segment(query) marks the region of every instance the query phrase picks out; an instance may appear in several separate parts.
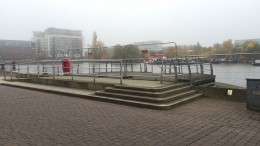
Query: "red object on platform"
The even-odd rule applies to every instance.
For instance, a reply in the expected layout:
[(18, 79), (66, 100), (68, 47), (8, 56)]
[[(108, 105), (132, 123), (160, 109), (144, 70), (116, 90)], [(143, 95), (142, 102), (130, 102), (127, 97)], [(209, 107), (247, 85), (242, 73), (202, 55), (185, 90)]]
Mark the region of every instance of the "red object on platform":
[(71, 62), (69, 58), (66, 58), (62, 60), (62, 66), (63, 72), (70, 72)]

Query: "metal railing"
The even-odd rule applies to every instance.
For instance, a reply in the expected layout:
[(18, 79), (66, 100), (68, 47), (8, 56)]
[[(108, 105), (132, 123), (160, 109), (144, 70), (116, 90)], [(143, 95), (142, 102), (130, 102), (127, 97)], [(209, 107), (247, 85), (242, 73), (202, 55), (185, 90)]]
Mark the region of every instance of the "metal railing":
[(213, 75), (213, 69), (211, 63), (204, 63), (200, 62), (194, 63), (189, 63), (189, 61), (183, 62), (176, 62), (171, 59), (166, 59), (162, 60), (160, 64), (155, 64), (153, 61), (151, 64), (147, 64), (143, 58), (137, 58), (139, 59), (117, 60), (71, 60), (71, 65), (69, 68), (70, 72), (68, 74), (62, 71), (67, 68), (62, 66), (62, 60), (48, 60), (36, 62), (16, 62), (16, 68), (14, 69), (12, 63), (6, 63), (4, 67), (4, 77), (7, 81), (8, 72), (11, 80), (15, 78), (19, 79), (24, 78), (30, 79), (28, 78), (52, 77), (54, 80), (57, 76), (66, 75), (70, 76), (73, 81), (75, 76), (88, 76), (93, 77), (93, 82), (96, 82), (96, 78), (103, 76), (116, 78), (120, 78), (120, 84), (124, 83), (123, 82), (123, 78), (129, 74), (137, 72), (142, 73), (151, 73), (152, 75), (156, 75), (160, 74), (160, 82), (162, 83), (164, 78), (174, 78), (174, 82), (185, 77), (191, 80), (193, 74), (208, 74)]

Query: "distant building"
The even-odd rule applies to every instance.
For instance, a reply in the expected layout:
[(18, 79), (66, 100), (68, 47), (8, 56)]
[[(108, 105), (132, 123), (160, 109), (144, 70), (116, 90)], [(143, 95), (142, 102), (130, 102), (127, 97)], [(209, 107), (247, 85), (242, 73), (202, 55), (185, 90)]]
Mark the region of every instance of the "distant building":
[(8, 61), (13, 60), (22, 60), (35, 59), (36, 55), (35, 54), (35, 47), (32, 41), (14, 40), (0, 40), (0, 55), (3, 61), (4, 60)]
[(260, 43), (260, 39), (244, 39), (240, 40), (235, 40), (234, 43), (235, 47), (237, 48), (241, 45), (247, 41), (254, 41), (258, 43), (259, 45)]
[(45, 32), (34, 31), (33, 38), (34, 43), (35, 41), (38, 57), (43, 57), (43, 59), (50, 58), (55, 58), (67, 56), (76, 57), (81, 57), (82, 55), (83, 41), (82, 31), (78, 30), (73, 30), (54, 28), (49, 28), (44, 31)]
[(144, 42), (135, 42), (134, 45), (138, 45), (138, 48), (141, 50), (148, 50), (150, 52), (158, 52), (163, 50), (163, 45), (159, 43), (162, 43), (162, 41), (146, 41)]

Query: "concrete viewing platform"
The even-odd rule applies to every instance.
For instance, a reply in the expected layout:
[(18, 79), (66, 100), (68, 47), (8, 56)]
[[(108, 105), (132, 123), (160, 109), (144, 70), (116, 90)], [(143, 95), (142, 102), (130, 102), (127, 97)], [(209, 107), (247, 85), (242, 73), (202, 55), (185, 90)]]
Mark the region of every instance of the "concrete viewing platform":
[[(170, 81), (163, 81), (163, 82), (155, 80), (138, 79), (133, 78), (129, 79), (123, 79), (122, 86), (120, 83), (120, 78), (116, 77), (110, 78), (112, 77), (101, 76), (95, 77), (91, 76), (77, 75), (75, 76), (61, 75), (53, 77), (49, 76), (43, 76), (37, 77), (37, 75), (30, 74), (28, 79), (28, 74), (21, 74), (19, 76), (14, 74), (13, 78), (7, 77), (7, 80), (16, 81), (14, 82), (8, 82), (2, 83), (6, 85), (48, 92), (80, 97), (89, 99), (105, 101), (112, 102), (129, 105), (159, 109), (167, 109), (171, 108), (176, 105), (190, 101), (199, 97), (206, 96), (212, 96), (219, 98), (219, 96), (225, 95), (226, 89), (216, 88), (194, 88), (184, 83), (183, 84), (177, 83)], [(241, 101), (245, 100), (243, 96), (237, 97), (235, 95), (245, 95), (245, 90), (235, 89), (234, 98), (227, 97), (230, 99)], [(98, 92), (103, 89), (106, 92)], [(196, 78), (200, 77), (200, 75), (195, 75)], [(199, 92), (194, 91), (198, 90)], [(37, 84), (30, 84), (35, 83)]]
[[(124, 79), (123, 83), (122, 85), (118, 83), (119, 79), (113, 78), (95, 78), (95, 82), (93, 82), (93, 77), (81, 76), (75, 76), (72, 81), (72, 76), (55, 76), (55, 78), (49, 77), (44, 77), (28, 79), (10, 79), (16, 82), (6, 82), (2, 83), (5, 85), (18, 87), (60, 94), (65, 95), (75, 96), (88, 99), (97, 100), (116, 103), (129, 105), (134, 106), (150, 108), (157, 109), (169, 109), (173, 107), (187, 102), (195, 99), (202, 96), (202, 94), (198, 93), (189, 86), (185, 84), (180, 84), (169, 82), (163, 82), (162, 85), (160, 81), (152, 81), (140, 80)], [(61, 87), (62, 88), (54, 88), (53, 85)], [(30, 83), (36, 83), (40, 85), (34, 85)]]

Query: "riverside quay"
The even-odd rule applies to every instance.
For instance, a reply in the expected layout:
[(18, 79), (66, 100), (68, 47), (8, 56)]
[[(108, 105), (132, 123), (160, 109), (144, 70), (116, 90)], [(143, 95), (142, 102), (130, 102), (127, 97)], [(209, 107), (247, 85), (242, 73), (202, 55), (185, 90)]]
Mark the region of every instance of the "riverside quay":
[[(127, 60), (48, 60), (36, 62), (4, 62), (1, 72), (0, 85), (0, 112), (1, 122), (0, 145), (117, 145), (214, 145), (250, 145), (255, 146), (260, 145), (260, 116), (257, 104), (249, 103), (248, 94), (248, 90), (231, 85), (215, 82), (215, 77), (211, 63), (200, 62), (196, 63), (186, 63), (180, 64), (173, 61), (163, 61), (159, 64), (147, 64), (143, 59)], [(252, 89), (252, 96), (258, 96), (259, 91)]]

